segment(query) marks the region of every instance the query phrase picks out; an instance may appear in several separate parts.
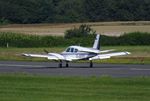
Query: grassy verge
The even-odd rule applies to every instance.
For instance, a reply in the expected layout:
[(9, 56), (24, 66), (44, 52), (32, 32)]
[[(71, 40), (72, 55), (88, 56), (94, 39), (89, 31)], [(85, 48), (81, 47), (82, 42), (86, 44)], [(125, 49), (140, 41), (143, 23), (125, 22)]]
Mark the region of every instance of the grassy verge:
[[(140, 64), (150, 64), (150, 47), (148, 46), (105, 46), (101, 48), (103, 49), (101, 50), (110, 49), (116, 49), (116, 51), (127, 51), (131, 52), (131, 55), (124, 56), (120, 57), (114, 57), (110, 59), (102, 60), (97, 60), (93, 62), (100, 63), (126, 63), (135, 64), (133, 63)], [(49, 51), (50, 52), (59, 52), (57, 53), (64, 51), (65, 49), (65, 47), (56, 47), (54, 48), (0, 48), (0, 60), (7, 60), (24, 61), (49, 61), (49, 60), (42, 58), (30, 58), (21, 56), (21, 53), (39, 53), (46, 54), (43, 51), (43, 49), (45, 49)]]
[(150, 98), (150, 91), (149, 87), (150, 83), (150, 78), (143, 77), (135, 78), (114, 78), (116, 79), (109, 77), (91, 77), (87, 78), (75, 77), (42, 77), (38, 76), (20, 75), (2, 75), (1, 73), (0, 78), (0, 100), (3, 101), (148, 101)]

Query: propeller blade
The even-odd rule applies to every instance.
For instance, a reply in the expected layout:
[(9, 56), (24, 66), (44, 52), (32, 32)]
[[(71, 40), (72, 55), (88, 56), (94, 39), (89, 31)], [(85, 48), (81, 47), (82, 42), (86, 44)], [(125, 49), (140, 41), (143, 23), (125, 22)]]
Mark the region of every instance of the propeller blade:
[(44, 48), (44, 52), (48, 54), (49, 52), (45, 49)]

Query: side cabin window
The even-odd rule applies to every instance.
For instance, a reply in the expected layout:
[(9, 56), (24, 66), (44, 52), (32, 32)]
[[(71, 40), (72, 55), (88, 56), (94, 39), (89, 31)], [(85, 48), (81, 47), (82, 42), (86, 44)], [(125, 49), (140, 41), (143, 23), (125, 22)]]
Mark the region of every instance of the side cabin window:
[(77, 52), (79, 51), (76, 49), (74, 49), (75, 54)]
[(75, 52), (74, 53), (78, 52), (78, 49), (73, 48), (69, 48), (65, 51), (68, 52), (73, 52), (71, 53)]

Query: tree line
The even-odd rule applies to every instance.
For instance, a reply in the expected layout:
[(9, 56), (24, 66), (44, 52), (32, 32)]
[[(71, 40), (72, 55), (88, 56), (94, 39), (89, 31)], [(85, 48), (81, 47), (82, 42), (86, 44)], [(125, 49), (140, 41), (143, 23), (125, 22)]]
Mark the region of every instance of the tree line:
[(87, 22), (108, 21), (131, 21), (146, 20), (150, 20), (150, 0), (0, 0), (0, 23), (7, 23), (5, 22), (14, 23), (61, 23), (80, 22)]

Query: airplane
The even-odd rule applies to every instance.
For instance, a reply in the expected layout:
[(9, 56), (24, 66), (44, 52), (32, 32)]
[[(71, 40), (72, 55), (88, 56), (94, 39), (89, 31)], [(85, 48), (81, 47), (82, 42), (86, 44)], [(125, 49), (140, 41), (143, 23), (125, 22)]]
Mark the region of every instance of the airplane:
[(100, 34), (96, 34), (96, 37), (92, 48), (85, 47), (79, 46), (69, 46), (66, 50), (61, 53), (49, 53), (49, 52), (45, 50), (45, 52), (48, 54), (29, 54), (25, 53), (21, 54), (24, 56), (31, 57), (37, 57), (46, 58), (50, 60), (54, 60), (59, 61), (59, 63), (58, 67), (62, 68), (62, 62), (65, 61), (66, 63), (66, 67), (69, 67), (69, 64), (68, 63), (72, 61), (79, 60), (89, 60), (90, 62), (90, 66), (88, 67), (93, 67), (93, 62), (91, 61), (101, 59), (107, 59), (112, 57), (115, 56), (127, 55), (131, 53), (129, 52), (119, 52), (107, 53), (113, 51), (114, 51), (114, 49), (106, 50), (102, 50), (101, 52), (100, 47)]

